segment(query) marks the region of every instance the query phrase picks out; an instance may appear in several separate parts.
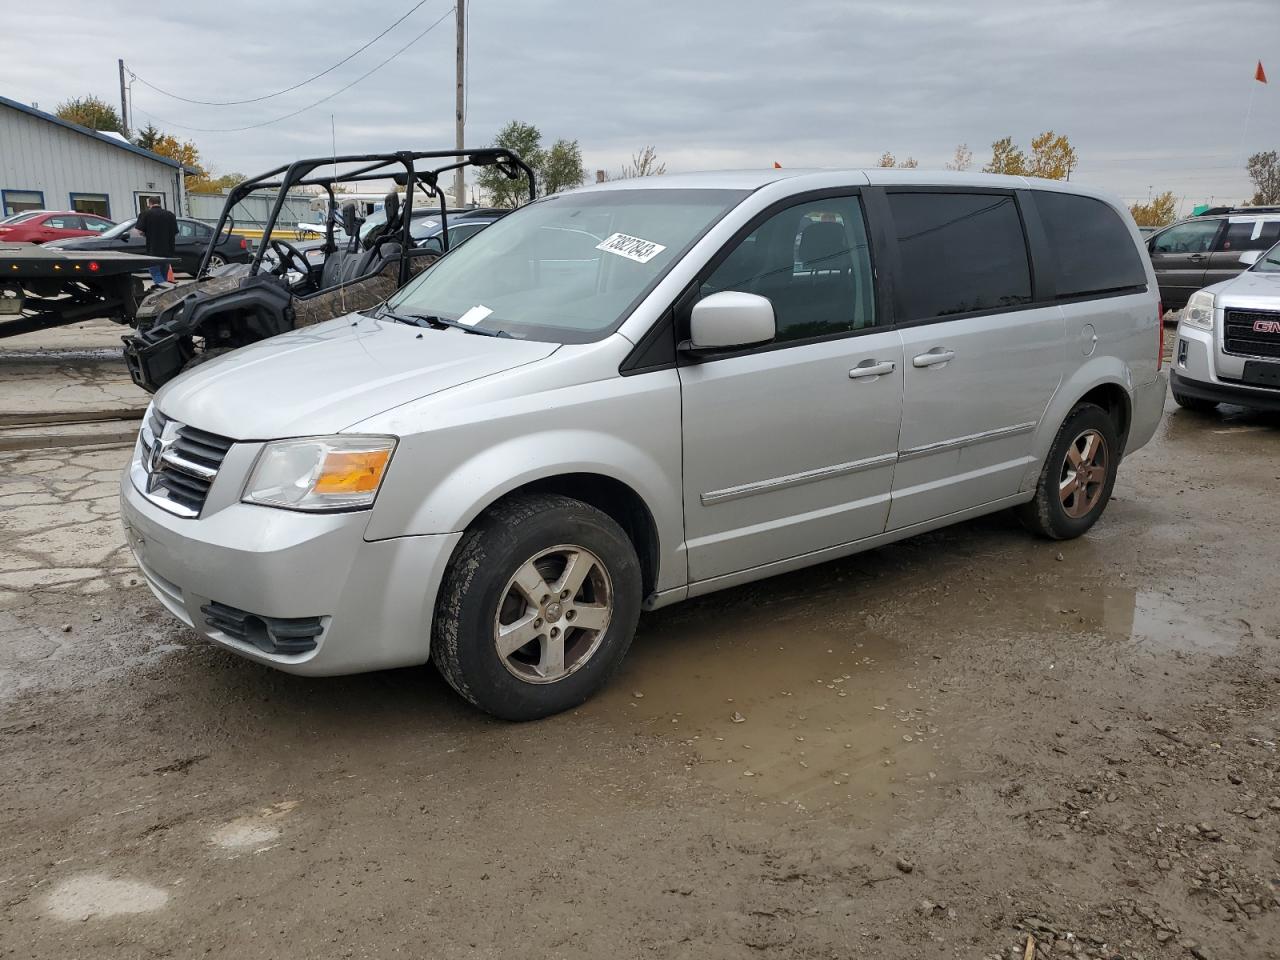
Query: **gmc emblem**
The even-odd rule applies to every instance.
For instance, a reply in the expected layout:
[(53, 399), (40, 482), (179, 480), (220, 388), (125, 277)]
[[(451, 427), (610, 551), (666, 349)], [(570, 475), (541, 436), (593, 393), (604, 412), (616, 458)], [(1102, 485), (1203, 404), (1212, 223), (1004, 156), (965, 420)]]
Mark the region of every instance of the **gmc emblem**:
[(1253, 324), (1253, 332), (1268, 334), (1280, 334), (1280, 320), (1256, 320)]

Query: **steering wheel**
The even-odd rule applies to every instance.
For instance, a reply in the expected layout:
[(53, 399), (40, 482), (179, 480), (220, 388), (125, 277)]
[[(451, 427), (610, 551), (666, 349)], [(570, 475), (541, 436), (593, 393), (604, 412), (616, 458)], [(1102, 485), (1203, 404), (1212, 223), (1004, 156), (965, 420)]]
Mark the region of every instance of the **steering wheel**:
[(268, 246), (277, 253), (278, 263), (270, 272), (275, 275), (285, 277), (291, 264), (297, 270), (306, 278), (310, 276), (310, 265), (305, 256), (293, 244), (286, 240), (274, 237), (269, 241)]

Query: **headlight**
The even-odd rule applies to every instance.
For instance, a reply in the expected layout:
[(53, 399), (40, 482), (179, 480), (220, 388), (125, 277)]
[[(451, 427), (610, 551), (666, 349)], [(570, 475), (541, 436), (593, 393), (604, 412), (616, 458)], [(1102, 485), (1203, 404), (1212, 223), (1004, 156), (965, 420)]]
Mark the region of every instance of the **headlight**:
[(333, 436), (267, 442), (258, 457), (242, 496), (244, 502), (296, 510), (317, 511), (347, 510), (372, 506), (397, 441), (391, 437)]
[(1213, 330), (1214, 294), (1199, 290), (1190, 297), (1181, 317), (1182, 321), (1190, 326), (1206, 330)]

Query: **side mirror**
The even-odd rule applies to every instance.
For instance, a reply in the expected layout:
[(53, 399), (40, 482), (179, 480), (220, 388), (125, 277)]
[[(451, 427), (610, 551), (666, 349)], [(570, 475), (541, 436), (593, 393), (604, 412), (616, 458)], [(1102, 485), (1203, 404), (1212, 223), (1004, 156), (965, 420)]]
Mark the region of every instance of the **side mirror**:
[(723, 291), (706, 296), (692, 307), (690, 322), (690, 340), (684, 348), (690, 352), (722, 352), (767, 343), (773, 340), (776, 334), (776, 322), (773, 306), (768, 299), (754, 294), (732, 291)]
[(1258, 250), (1251, 250), (1243, 253), (1239, 256), (1239, 262), (1246, 266), (1251, 266), (1257, 263), (1264, 251)]

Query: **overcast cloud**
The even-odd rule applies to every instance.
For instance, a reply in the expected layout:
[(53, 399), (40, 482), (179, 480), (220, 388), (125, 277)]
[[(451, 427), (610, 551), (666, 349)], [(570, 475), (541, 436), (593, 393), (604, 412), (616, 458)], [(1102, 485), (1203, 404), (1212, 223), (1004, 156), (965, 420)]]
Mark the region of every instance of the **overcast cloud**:
[[(1082, 160), (1076, 178), (1134, 200), (1170, 188), (1187, 202), (1240, 200), (1250, 193), (1242, 156), (1280, 146), (1280, 2), (1273, 0), (1077, 0), (1067, 3), (911, 0), (877, 3), (806, 0), (617, 3), (583, 0), (471, 0), (468, 143), (483, 146), (509, 118), (535, 123), (547, 139), (579, 139), (588, 170), (619, 167), (637, 148), (652, 142), (671, 171), (733, 167), (870, 166), (885, 149), (939, 169), (965, 141), (981, 165), (996, 138), (1010, 134), (1025, 147), (1035, 133), (1050, 128), (1069, 135)], [(157, 86), (197, 99), (242, 99), (290, 85), (342, 59), (417, 2), (341, 3), (292, 0), (206, 4), (64, 0), (39, 7), (7, 0), (0, 93), (51, 110), (63, 99), (89, 92), (118, 102), (117, 57)], [(329, 154), (332, 113), (339, 151), (447, 148), (453, 144), (453, 17), (375, 74), (322, 106), (280, 123), (240, 133), (180, 129), (240, 127), (287, 114), (333, 92), (389, 56), (449, 9), (452, 0), (430, 0), (392, 33), (334, 73), (282, 97), (243, 107), (194, 106), (163, 97), (139, 83), (133, 86), (134, 119), (195, 140), (216, 170), (252, 173), (299, 156)], [(1272, 74), (1266, 87), (1251, 79), (1259, 58)], [(1253, 112), (1242, 144), (1249, 98)]]

